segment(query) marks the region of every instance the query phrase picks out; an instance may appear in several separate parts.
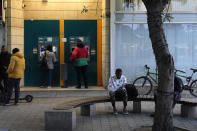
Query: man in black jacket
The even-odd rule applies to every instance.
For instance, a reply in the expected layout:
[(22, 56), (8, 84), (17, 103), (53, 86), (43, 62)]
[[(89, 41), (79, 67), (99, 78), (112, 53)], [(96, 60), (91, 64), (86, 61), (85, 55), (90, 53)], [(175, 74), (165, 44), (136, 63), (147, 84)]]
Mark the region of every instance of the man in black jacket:
[(0, 90), (4, 97), (5, 95), (8, 83), (8, 78), (7, 69), (9, 65), (11, 56), (10, 52), (9, 54), (5, 45), (3, 45), (1, 49), (0, 58)]

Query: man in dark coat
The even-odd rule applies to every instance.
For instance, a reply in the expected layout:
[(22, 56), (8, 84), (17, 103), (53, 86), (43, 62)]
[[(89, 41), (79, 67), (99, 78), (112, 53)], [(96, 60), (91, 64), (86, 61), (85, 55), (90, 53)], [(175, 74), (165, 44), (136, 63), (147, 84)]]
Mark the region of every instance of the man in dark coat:
[(10, 52), (9, 54), (5, 45), (3, 45), (1, 49), (0, 58), (0, 90), (3, 95), (5, 95), (6, 89), (7, 89), (8, 81), (8, 75), (7, 71), (10, 61), (11, 56)]

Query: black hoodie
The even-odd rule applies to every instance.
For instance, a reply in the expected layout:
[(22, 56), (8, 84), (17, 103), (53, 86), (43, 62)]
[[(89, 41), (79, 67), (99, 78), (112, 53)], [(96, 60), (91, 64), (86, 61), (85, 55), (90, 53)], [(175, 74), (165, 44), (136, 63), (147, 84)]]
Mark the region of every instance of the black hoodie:
[(0, 57), (0, 75), (4, 77), (7, 77), (7, 72), (6, 72), (10, 62), (11, 54), (7, 52), (1, 52)]

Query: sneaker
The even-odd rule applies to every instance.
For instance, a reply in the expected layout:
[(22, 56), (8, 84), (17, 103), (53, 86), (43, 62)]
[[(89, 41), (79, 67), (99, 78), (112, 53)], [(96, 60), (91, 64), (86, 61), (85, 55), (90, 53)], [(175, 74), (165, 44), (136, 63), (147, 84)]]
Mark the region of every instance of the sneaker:
[(53, 88), (50, 86), (46, 87), (49, 88)]
[(118, 112), (116, 111), (113, 112), (114, 115), (118, 115)]
[(113, 113), (114, 115), (118, 115), (117, 109), (113, 109)]
[(5, 103), (7, 104), (4, 104), (4, 106), (8, 106), (13, 105), (9, 103)]
[(128, 115), (128, 111), (125, 109), (123, 109), (123, 113), (124, 115)]

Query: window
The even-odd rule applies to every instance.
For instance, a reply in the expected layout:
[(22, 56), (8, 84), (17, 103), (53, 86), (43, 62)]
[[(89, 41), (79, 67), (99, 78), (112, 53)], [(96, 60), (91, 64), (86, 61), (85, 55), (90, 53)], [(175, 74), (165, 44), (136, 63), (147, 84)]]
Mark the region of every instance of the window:
[[(142, 1), (143, 0), (115, 0), (117, 1), (110, 3), (115, 5), (111, 9), (115, 16), (111, 20), (111, 35), (111, 72), (117, 68), (122, 68), (129, 82), (132, 82), (135, 78), (144, 74), (144, 65), (146, 64), (151, 67), (151, 71), (155, 71), (156, 66), (155, 57), (152, 49), (151, 42), (149, 36), (147, 21), (146, 10)], [(173, 17), (170, 23), (165, 21), (164, 25), (164, 29), (169, 49), (174, 58), (175, 66), (178, 69), (186, 71), (189, 75), (191, 73), (190, 68), (197, 68), (197, 42), (196, 44), (197, 38), (197, 0), (172, 0), (170, 6), (169, 11)]]
[[(146, 10), (146, 9), (142, 1), (143, 0), (116, 0), (116, 11), (122, 11), (139, 12), (145, 12)], [(197, 7), (196, 9), (197, 1), (197, 0), (172, 0), (170, 6), (169, 11), (172, 12), (183, 12), (181, 11), (188, 12), (197, 12)]]

